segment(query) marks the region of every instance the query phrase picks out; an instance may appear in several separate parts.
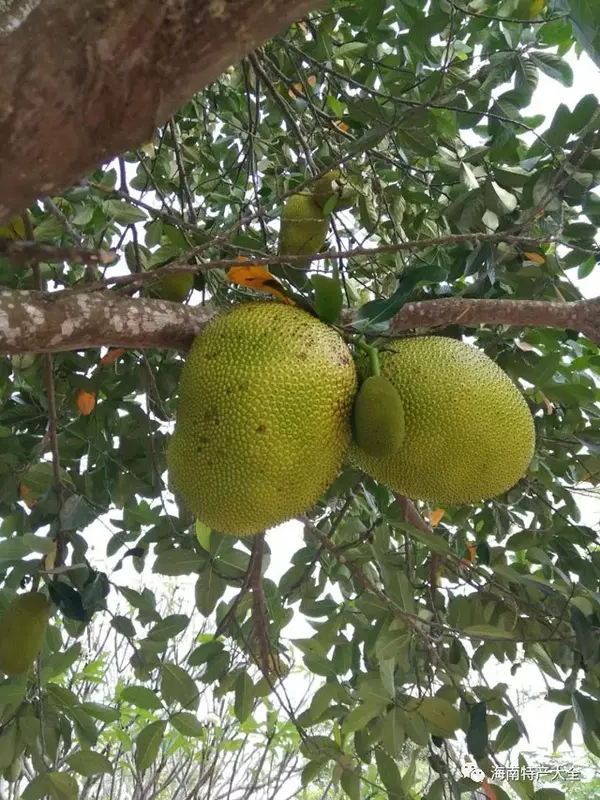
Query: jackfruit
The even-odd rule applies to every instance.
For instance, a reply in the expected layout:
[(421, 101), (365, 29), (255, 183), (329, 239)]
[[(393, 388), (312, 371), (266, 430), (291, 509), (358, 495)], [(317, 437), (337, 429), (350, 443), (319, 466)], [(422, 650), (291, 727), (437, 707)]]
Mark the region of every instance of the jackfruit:
[(400, 397), (390, 380), (380, 375), (371, 375), (363, 381), (355, 398), (353, 414), (353, 430), (355, 443), (368, 455), (377, 458), (393, 455), (400, 447), (404, 438), (405, 427), (404, 422), (404, 411)]
[(0, 621), (0, 669), (9, 676), (15, 676), (26, 672), (34, 662), (41, 648), (50, 612), (50, 605), (47, 597), (39, 592), (28, 592), (16, 596), (6, 610)]
[(323, 208), (329, 199), (334, 196), (337, 198), (335, 210), (343, 210), (351, 208), (355, 204), (358, 194), (356, 188), (349, 183), (347, 178), (342, 173), (340, 169), (336, 169), (328, 172), (315, 181), (313, 188), (313, 197), (318, 205)]
[[(427, 336), (398, 340), (379, 353), (381, 374), (391, 381), (401, 398), (405, 420), (405, 437), (401, 447), (393, 456), (378, 459), (366, 454), (354, 443), (349, 456), (359, 467), (392, 490), (412, 498), (433, 502), (440, 505), (466, 504), (496, 496), (511, 488), (527, 471), (535, 447), (535, 431), (532, 416), (519, 390), (502, 370), (480, 350), (458, 340), (442, 337)], [(359, 356), (358, 363), (359, 374), (369, 374), (368, 358)]]
[[(279, 255), (312, 255), (321, 251), (326, 239), (330, 217), (324, 215), (322, 210), (310, 193), (302, 192), (289, 197), (285, 203), (281, 219), (279, 241)], [(307, 267), (311, 262), (294, 262), (294, 267), (302, 269)]]
[(191, 273), (182, 273), (178, 274), (166, 275), (151, 284), (148, 291), (151, 297), (178, 303), (183, 303), (189, 295), (193, 287), (194, 277)]
[(302, 513), (315, 502), (334, 479), (347, 452), (351, 436), (351, 408), (356, 389), (356, 371), (352, 355), (341, 337), (331, 328), (301, 309), (275, 302), (241, 304), (211, 320), (193, 342), (182, 371), (175, 430), (168, 447), (167, 460), (172, 487), (198, 519), (219, 532), (242, 535), (255, 534)]

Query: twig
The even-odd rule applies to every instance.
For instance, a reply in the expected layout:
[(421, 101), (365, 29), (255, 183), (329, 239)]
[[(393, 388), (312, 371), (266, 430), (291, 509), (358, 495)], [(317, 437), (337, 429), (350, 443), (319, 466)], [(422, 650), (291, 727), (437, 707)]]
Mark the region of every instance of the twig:
[[(253, 586), (253, 581), (256, 581), (255, 572), (257, 559), (259, 559), (258, 572), (260, 578), (262, 567), (262, 561), (264, 549), (264, 533), (256, 535), (254, 539), (250, 558), (246, 572), (239, 593), (234, 599), (229, 609), (219, 624), (214, 634), (215, 639), (222, 634), (234, 617), (238, 606), (242, 599)], [(262, 546), (257, 545), (256, 540), (259, 536), (262, 537), (263, 542)]]
[[(504, 242), (529, 247), (554, 242), (551, 237), (518, 236), (508, 232), (502, 233), (481, 233), (457, 234), (406, 241), (372, 248), (359, 247), (341, 251), (332, 250), (308, 256), (302, 255), (270, 255), (258, 253), (252, 258), (244, 259), (244, 267), (278, 265), (283, 263), (293, 265), (297, 263), (315, 262), (329, 260), (344, 260), (360, 256), (371, 258), (400, 251), (426, 249), (430, 247), (451, 245), (469, 242)], [(195, 265), (188, 263), (191, 258), (199, 255), (206, 245), (200, 245), (193, 248), (183, 257), (173, 261), (163, 267), (159, 267), (140, 275), (114, 276), (99, 284), (64, 290), (72, 292), (105, 289), (106, 285), (117, 286), (133, 284), (137, 285), (150, 281), (157, 280), (159, 276), (175, 274), (193, 273), (209, 269), (226, 269), (232, 266), (239, 266), (239, 257), (205, 261)], [(245, 248), (240, 248), (244, 253), (253, 252)]]
[(417, 529), (427, 533), (431, 533), (431, 528), (427, 523), (414, 504), (410, 499), (403, 495), (396, 493), (395, 498), (402, 511), (405, 521)]
[(264, 551), (264, 532), (254, 536), (250, 563), (248, 568), (249, 580), (249, 586), (252, 592), (253, 626), (253, 632), (255, 641), (258, 646), (259, 665), (264, 676), (270, 674), (269, 662), (270, 649), (266, 625), (264, 593), (262, 583), (262, 570)]
[[(65, 545), (60, 516), (63, 488), (60, 465), (60, 455), (57, 434), (57, 420), (56, 399), (54, 379), (53, 357), (50, 352), (43, 355), (44, 375), (45, 385), (46, 383), (48, 419), (46, 434), (44, 438), (49, 442), (52, 455), (52, 463), (53, 483), (57, 498), (58, 510), (58, 529), (56, 537), (56, 554), (54, 563), (56, 567), (61, 567), (64, 562), (64, 555)], [(34, 233), (29, 212), (26, 211), (22, 218), (27, 239), (23, 244), (34, 244)], [(44, 292), (45, 286), (39, 263), (35, 262), (31, 265), (36, 283), (40, 292)]]
[[(39, 262), (59, 262), (68, 261), (80, 264), (108, 264), (116, 260), (117, 253), (110, 250), (91, 250), (77, 246), (58, 246), (32, 241), (24, 241), (0, 238), (0, 255), (16, 263)], [(98, 280), (96, 275), (94, 280)]]
[(169, 130), (172, 138), (179, 174), (181, 197), (180, 199), (183, 217), (184, 205), (187, 203), (191, 224), (197, 224), (197, 219), (193, 203), (192, 194), (190, 190), (185, 172), (182, 153), (178, 137), (178, 132), (172, 117), (168, 123)]
[(267, 87), (273, 99), (280, 108), (285, 118), (294, 131), (297, 138), (302, 147), (307, 163), (315, 172), (318, 171), (315, 166), (309, 146), (293, 114), (285, 100), (281, 96), (268, 75), (263, 68), (255, 54), (251, 53), (247, 57), (252, 66), (255, 71), (261, 78)]

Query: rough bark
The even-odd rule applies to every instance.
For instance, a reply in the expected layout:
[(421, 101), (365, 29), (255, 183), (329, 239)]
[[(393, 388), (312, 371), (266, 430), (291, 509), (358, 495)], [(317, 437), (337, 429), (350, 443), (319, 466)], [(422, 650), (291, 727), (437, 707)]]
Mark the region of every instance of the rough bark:
[[(31, 352), (54, 352), (111, 346), (140, 349), (155, 348), (186, 350), (195, 336), (215, 313), (214, 309), (188, 306), (158, 300), (130, 299), (111, 292), (43, 294), (39, 292), (13, 291), (0, 294), (0, 354), (17, 354)], [(600, 346), (600, 298), (594, 300), (563, 303), (545, 301), (456, 299), (426, 301), (406, 304), (391, 323), (394, 331), (429, 328), (454, 324), (476, 327), (481, 324), (504, 324), (518, 327), (545, 326), (578, 330)], [(343, 325), (351, 326), (352, 312), (344, 312)]]
[(115, 155), (149, 140), (155, 129), (196, 92), (217, 78), (227, 67), (310, 10), (322, 4), (323, 0), (77, 0), (41, 0), (37, 3), (13, 3), (0, 8), (0, 223), (21, 211), (35, 199), (69, 185)]

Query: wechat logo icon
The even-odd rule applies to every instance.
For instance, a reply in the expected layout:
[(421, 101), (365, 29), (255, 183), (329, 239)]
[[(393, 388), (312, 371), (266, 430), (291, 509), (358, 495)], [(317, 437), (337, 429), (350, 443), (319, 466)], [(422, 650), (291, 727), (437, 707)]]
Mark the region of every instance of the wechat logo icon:
[(461, 773), (462, 777), (466, 777), (476, 782), (483, 782), (485, 775), (484, 771), (482, 769), (471, 763), (463, 763), (460, 768)]

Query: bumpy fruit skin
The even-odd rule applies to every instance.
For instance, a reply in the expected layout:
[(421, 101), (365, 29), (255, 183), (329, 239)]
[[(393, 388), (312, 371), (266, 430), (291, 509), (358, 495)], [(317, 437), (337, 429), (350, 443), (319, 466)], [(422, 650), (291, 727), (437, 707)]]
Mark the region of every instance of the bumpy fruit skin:
[(302, 513), (315, 502), (334, 479), (347, 452), (351, 436), (351, 407), (356, 388), (356, 370), (350, 351), (339, 334), (301, 309), (274, 302), (242, 304), (212, 320), (195, 340), (185, 362), (180, 383), (176, 427), (168, 448), (168, 467), (172, 487), (200, 520), (220, 532), (242, 535), (254, 534)]
[[(405, 416), (405, 438), (396, 455), (381, 459), (368, 456), (355, 445), (351, 446), (351, 457), (363, 470), (395, 491), (414, 499), (429, 501), (442, 505), (466, 504), (496, 496), (511, 488), (527, 471), (535, 447), (535, 431), (532, 416), (519, 390), (502, 370), (481, 351), (460, 341), (443, 337), (421, 337), (397, 341), (380, 354), (380, 370), (393, 384), (401, 397)], [(359, 360), (359, 373), (368, 373), (368, 362)]]
[(358, 194), (356, 188), (351, 185), (339, 169), (335, 169), (328, 172), (315, 181), (313, 188), (313, 196), (317, 204), (322, 208), (333, 195), (337, 196), (337, 200), (335, 210), (343, 210), (351, 208), (355, 204)]
[(187, 299), (192, 289), (194, 280), (193, 274), (181, 274), (167, 275), (151, 285), (149, 289), (149, 294), (153, 297), (173, 302), (182, 303)]
[(33, 663), (41, 648), (49, 616), (50, 607), (47, 597), (38, 592), (29, 592), (15, 596), (0, 621), (0, 669), (9, 676), (16, 676), (25, 673)]
[[(279, 242), (279, 255), (312, 255), (320, 251), (326, 240), (329, 222), (328, 216), (324, 216), (321, 208), (310, 193), (299, 193), (289, 197), (284, 206), (281, 220)], [(311, 262), (295, 262), (294, 267), (303, 268)]]
[(401, 445), (405, 434), (404, 410), (399, 394), (391, 382), (382, 375), (368, 377), (361, 384), (355, 399), (353, 414), (353, 425), (354, 441), (365, 454), (377, 458), (390, 456), (397, 452)]

